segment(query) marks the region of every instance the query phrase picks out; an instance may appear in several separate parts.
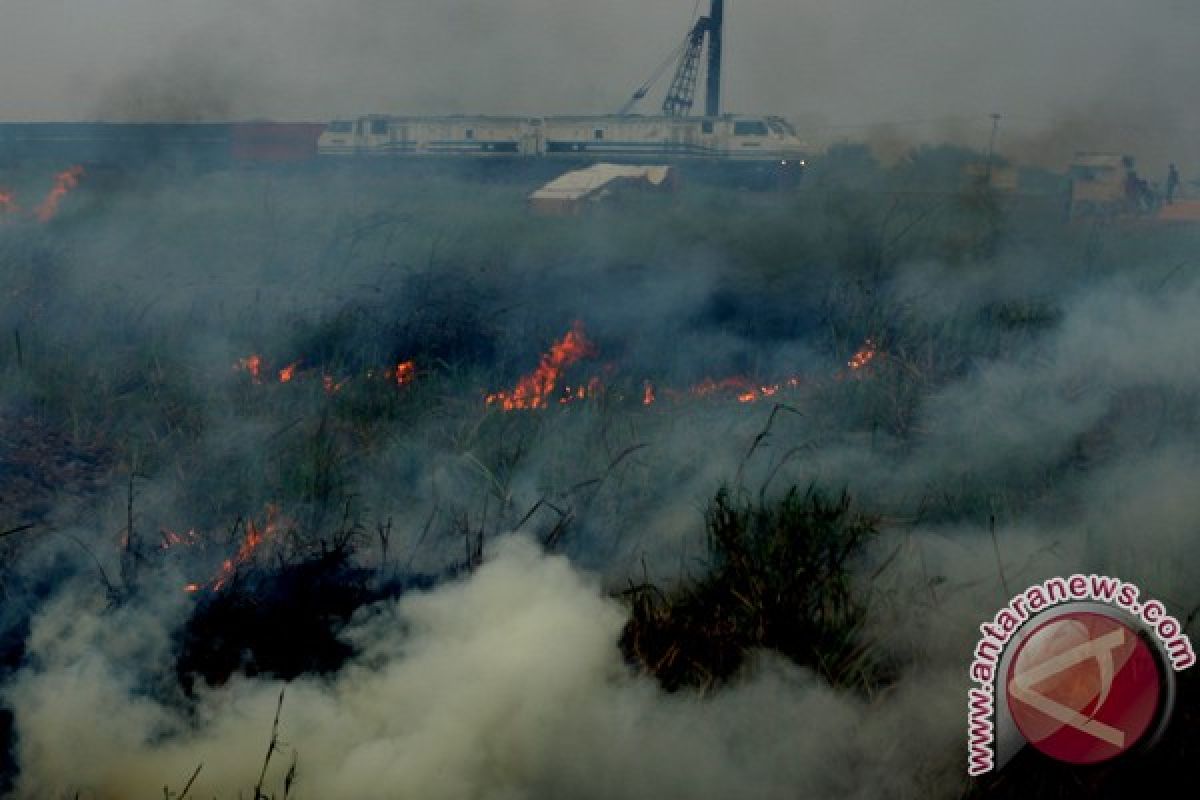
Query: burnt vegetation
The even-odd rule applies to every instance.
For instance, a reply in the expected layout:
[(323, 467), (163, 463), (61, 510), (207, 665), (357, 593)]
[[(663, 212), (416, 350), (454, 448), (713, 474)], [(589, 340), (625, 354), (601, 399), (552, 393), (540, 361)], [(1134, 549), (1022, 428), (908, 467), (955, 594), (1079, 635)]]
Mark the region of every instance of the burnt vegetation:
[(291, 680), (302, 674), (329, 674), (339, 669), (355, 653), (354, 648), (338, 636), (359, 609), (381, 600), (398, 597), (407, 590), (431, 588), (435, 583), (434, 576), (391, 576), (384, 579), (380, 572), (353, 564), (351, 550), (344, 546), (292, 561), (239, 574), (226, 588), (201, 596), (179, 633), (178, 656), (175, 667), (180, 685), (189, 694), (200, 680), (207, 686), (223, 686), (235, 673)]

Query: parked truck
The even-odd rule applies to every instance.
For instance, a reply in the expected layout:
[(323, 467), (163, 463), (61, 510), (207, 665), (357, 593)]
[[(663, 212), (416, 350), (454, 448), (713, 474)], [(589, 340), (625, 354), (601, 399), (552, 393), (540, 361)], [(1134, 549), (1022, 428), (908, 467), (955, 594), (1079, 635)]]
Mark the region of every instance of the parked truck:
[(1112, 153), (1077, 153), (1067, 170), (1070, 183), (1070, 215), (1071, 219), (1086, 218), (1113, 218), (1121, 216), (1155, 216), (1162, 204), (1161, 199), (1146, 180), (1137, 174), (1134, 156)]

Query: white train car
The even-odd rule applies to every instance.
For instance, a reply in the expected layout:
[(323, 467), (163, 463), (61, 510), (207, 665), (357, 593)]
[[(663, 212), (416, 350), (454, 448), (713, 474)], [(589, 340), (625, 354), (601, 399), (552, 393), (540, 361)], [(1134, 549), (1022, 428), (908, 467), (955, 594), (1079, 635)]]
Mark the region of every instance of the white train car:
[(704, 160), (767, 163), (803, 162), (806, 147), (790, 124), (782, 118), (726, 115), (714, 118), (612, 116), (608, 117), (550, 117), (544, 121), (544, 154), (549, 157), (584, 154), (611, 161), (662, 161), (698, 159)]
[(536, 118), (476, 116), (428, 117), (396, 117), (373, 115), (351, 120), (334, 120), (318, 138), (318, 156), (408, 157), (530, 157), (539, 155), (541, 122)]
[(640, 163), (686, 160), (803, 166), (806, 148), (791, 125), (784, 118), (734, 115), (707, 118), (620, 116), (568, 116), (539, 118), (472, 116), (432, 117), (393, 117), (376, 115), (332, 122), (318, 140), (318, 154), (333, 157), (385, 157), (536, 158)]

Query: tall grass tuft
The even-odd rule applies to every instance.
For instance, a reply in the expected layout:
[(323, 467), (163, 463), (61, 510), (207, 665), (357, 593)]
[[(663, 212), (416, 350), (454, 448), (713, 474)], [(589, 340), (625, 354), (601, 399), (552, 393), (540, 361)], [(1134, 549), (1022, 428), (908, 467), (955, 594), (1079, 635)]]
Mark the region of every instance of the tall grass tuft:
[(671, 692), (686, 687), (710, 690), (734, 678), (753, 650), (767, 649), (781, 654), (796, 664), (814, 669), (835, 686), (869, 688), (879, 677), (867, 644), (859, 636), (866, 608), (853, 589), (853, 570), (877, 531), (876, 519), (853, 508), (848, 493), (830, 494), (812, 485), (804, 490), (794, 486), (781, 499), (770, 501), (758, 496), (753, 500), (724, 488), (717, 492), (706, 513), (711, 572), (666, 594), (651, 584), (630, 588), (631, 615), (619, 642), (626, 657), (655, 676), (663, 687)]

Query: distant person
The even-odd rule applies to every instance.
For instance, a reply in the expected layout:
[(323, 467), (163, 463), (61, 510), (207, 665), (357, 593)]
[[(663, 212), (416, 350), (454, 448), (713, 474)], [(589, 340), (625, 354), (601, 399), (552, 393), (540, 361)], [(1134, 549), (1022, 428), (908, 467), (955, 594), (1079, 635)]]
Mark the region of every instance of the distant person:
[(1139, 187), (1139, 180), (1135, 171), (1131, 168), (1127, 168), (1123, 185), (1123, 190), (1126, 201), (1130, 207), (1136, 208), (1138, 201), (1139, 195), (1138, 191)]
[(1175, 164), (1171, 163), (1169, 167), (1166, 189), (1166, 202), (1168, 205), (1172, 204), (1180, 183), (1180, 175)]
[(1137, 195), (1137, 210), (1141, 212), (1153, 212), (1160, 206), (1161, 202), (1159, 195), (1151, 187), (1149, 182), (1145, 179), (1138, 178), (1135, 182)]

